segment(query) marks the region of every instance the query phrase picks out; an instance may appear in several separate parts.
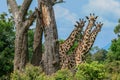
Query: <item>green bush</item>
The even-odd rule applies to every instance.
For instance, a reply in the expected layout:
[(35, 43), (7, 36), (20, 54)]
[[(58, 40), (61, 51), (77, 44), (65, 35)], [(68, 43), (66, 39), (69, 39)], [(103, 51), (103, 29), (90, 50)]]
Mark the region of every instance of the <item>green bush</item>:
[(72, 75), (71, 71), (66, 69), (57, 71), (55, 74), (48, 76), (43, 73), (41, 68), (33, 66), (29, 64), (28, 64), (25, 69), (24, 72), (20, 73), (17, 71), (15, 71), (15, 72), (11, 74), (11, 80), (74, 80), (73, 77), (73, 73)]
[[(48, 76), (49, 75), (46, 75), (43, 73), (41, 68), (40, 67), (36, 67), (29, 64), (27, 65), (24, 71), (24, 72), (21, 73), (17, 72), (17, 71), (11, 74), (11, 80), (100, 80), (107, 79), (106, 76), (107, 74), (107, 77), (109, 77), (109, 74), (111, 77), (111, 74), (106, 73), (105, 70), (106, 69), (103, 64), (99, 63), (94, 61), (95, 62), (89, 63), (83, 63), (78, 66), (77, 69), (76, 73), (74, 75), (70, 70), (66, 69), (58, 70), (57, 72), (53, 74)], [(114, 75), (112, 75), (112, 78), (108, 78), (108, 79), (119, 79), (118, 75), (117, 77), (118, 74)]]
[(99, 63), (95, 61), (89, 64), (87, 63), (83, 63), (81, 64), (77, 67), (77, 71), (75, 75), (76, 80), (101, 80), (105, 78), (105, 70), (104, 65)]
[(11, 80), (42, 80), (43, 77), (44, 79), (44, 76), (42, 72), (42, 69), (40, 67), (36, 67), (29, 64), (28, 64), (25, 69), (24, 72), (20, 73), (17, 71), (15, 71), (15, 72), (11, 74)]
[(112, 73), (120, 73), (120, 61), (115, 61), (107, 63), (106, 63), (105, 67), (107, 71), (107, 72)]
[(112, 61), (114, 62), (110, 62), (105, 64), (105, 68), (107, 71), (106, 72), (106, 76), (107, 76), (109, 80), (120, 80), (120, 61)]
[(55, 73), (55, 80), (74, 80), (73, 77), (73, 75), (71, 71), (66, 69), (62, 69), (64, 70), (60, 70)]
[(13, 28), (14, 25), (11, 18), (8, 17), (6, 13), (2, 13), (1, 15), (0, 13), (0, 80), (9, 80), (10, 74), (13, 70), (13, 66), (14, 52), (14, 44), (13, 46), (15, 36), (14, 33), (14, 26)]

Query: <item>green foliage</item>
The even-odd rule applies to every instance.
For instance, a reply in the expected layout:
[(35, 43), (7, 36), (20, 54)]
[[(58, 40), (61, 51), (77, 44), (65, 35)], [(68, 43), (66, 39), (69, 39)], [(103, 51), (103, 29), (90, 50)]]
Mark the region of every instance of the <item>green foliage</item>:
[(77, 67), (77, 71), (75, 76), (76, 80), (101, 80), (105, 78), (105, 70), (104, 65), (99, 63), (95, 61), (89, 64), (87, 63), (83, 63), (81, 64)]
[(59, 42), (59, 44), (62, 44), (65, 40), (60, 39)]
[(106, 69), (109, 73), (120, 73), (120, 61), (112, 61), (114, 62), (110, 62), (106, 64), (105, 63)]
[(8, 79), (9, 78), (9, 74), (13, 71), (13, 62), (14, 50), (14, 46), (13, 43), (14, 45), (14, 40), (15, 36), (14, 33), (14, 29), (12, 19), (8, 18), (6, 13), (2, 13), (4, 14), (0, 14), (0, 80)]
[(107, 51), (103, 49), (99, 49), (96, 53), (93, 54), (93, 60), (96, 61), (100, 62), (105, 61), (107, 53)]
[(120, 60), (120, 38), (116, 39), (115, 38), (112, 42), (111, 47), (110, 45), (110, 49), (107, 55), (107, 61), (111, 62), (112, 61), (116, 60)]
[(111, 61), (113, 62), (106, 63), (105, 66), (106, 71), (106, 75), (109, 80), (120, 80), (120, 61)]
[(107, 58), (105, 62), (105, 68), (107, 71), (106, 70), (106, 75), (108, 80), (120, 80), (120, 19), (119, 22), (117, 26), (116, 26), (114, 30), (115, 34), (119, 35), (118, 36), (118, 38), (112, 40), (112, 43), (109, 50), (107, 54)]
[(115, 34), (119, 35), (120, 33), (120, 20), (119, 18), (118, 24), (115, 28), (114, 30)]
[(96, 62), (98, 61), (94, 61), (90, 63), (84, 63), (80, 64), (77, 68), (77, 72), (73, 74), (70, 70), (66, 69), (64, 69), (60, 70), (55, 73), (51, 75), (45, 75), (40, 67), (36, 67), (31, 65), (32, 64), (28, 64), (25, 68), (22, 73), (15, 71), (15, 72), (11, 74), (11, 80), (105, 80), (103, 79), (112, 80), (118, 80), (120, 79), (119, 75), (120, 77), (120, 61), (114, 62), (108, 64), (104, 64), (106, 65)]
[(11, 80), (42, 80), (43, 77), (44, 79), (44, 75), (42, 73), (42, 69), (40, 67), (36, 67), (29, 64), (25, 66), (27, 67), (25, 68), (24, 72), (20, 73), (17, 71), (15, 71), (15, 72), (11, 74)]
[(17, 71), (15, 71), (15, 72), (11, 74), (11, 80), (73, 80), (73, 75), (70, 71), (66, 69), (64, 70), (60, 70), (54, 74), (50, 76), (48, 76), (43, 73), (41, 68), (39, 67), (31, 66), (33, 65), (29, 64), (25, 67), (25, 70), (21, 73), (20, 73)]
[(89, 63), (93, 61), (97, 61), (100, 62), (100, 63), (105, 61), (106, 59), (106, 58), (108, 51), (107, 51), (104, 49), (100, 49), (99, 47), (95, 46), (96, 47), (92, 47), (90, 51), (85, 55), (85, 61)]
[(70, 70), (64, 69), (63, 70), (59, 70), (55, 75), (55, 79), (53, 80), (74, 80), (73, 77), (73, 75)]
[(67, 54), (71, 54), (75, 49), (78, 45), (78, 42), (76, 40), (75, 42), (68, 52), (67, 53)]
[(91, 63), (93, 61), (92, 56), (93, 56), (89, 51), (85, 56), (85, 60), (87, 63)]
[(28, 45), (29, 57), (30, 62), (32, 57), (33, 51), (33, 47), (34, 35), (34, 29), (30, 29), (29, 31), (28, 29)]

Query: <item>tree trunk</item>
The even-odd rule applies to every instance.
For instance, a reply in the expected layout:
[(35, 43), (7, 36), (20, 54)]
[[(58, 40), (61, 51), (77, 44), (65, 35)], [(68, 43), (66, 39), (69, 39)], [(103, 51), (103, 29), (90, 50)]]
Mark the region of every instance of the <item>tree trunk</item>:
[(51, 3), (50, 5), (51, 1), (52, 0), (47, 0), (46, 2), (42, 3), (42, 10), (44, 25), (45, 25), (44, 29), (45, 43), (45, 48), (44, 59), (43, 63), (44, 61), (43, 65), (44, 63), (44, 69), (45, 73), (49, 75), (55, 72), (59, 69), (59, 49), (58, 36), (56, 24), (55, 20), (53, 7)]
[(27, 32), (23, 32), (22, 30), (18, 29), (16, 29), (16, 33), (15, 46), (15, 51), (14, 64), (14, 70), (18, 70), (22, 71), (22, 70), (27, 62), (28, 62), (28, 43), (27, 39), (28, 37)]
[(28, 60), (28, 42), (27, 37), (28, 39), (27, 32), (29, 28), (32, 24), (35, 18), (35, 11), (30, 17), (29, 15), (28, 19), (26, 19), (26, 15), (30, 5), (32, 1), (33, 0), (24, 0), (22, 6), (21, 6), (19, 10), (18, 7), (18, 6), (15, 0), (7, 0), (8, 5), (10, 6), (11, 12), (13, 15), (16, 29), (16, 33), (15, 44), (15, 49), (14, 64), (14, 70), (22, 71), (22, 70), (26, 64)]
[(38, 10), (37, 15), (36, 27), (34, 37), (33, 51), (32, 61), (30, 62), (35, 66), (39, 66), (42, 58), (42, 41), (43, 29), (42, 18), (41, 14), (42, 15), (39, 11), (41, 11), (41, 8), (39, 3), (38, 6), (39, 4), (38, 8), (39, 12)]

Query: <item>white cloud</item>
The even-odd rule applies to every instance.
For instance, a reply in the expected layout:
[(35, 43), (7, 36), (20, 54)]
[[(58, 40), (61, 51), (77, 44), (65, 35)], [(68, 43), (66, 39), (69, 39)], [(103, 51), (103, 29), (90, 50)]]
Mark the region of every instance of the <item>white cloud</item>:
[(115, 15), (116, 17), (120, 17), (120, 1), (116, 0), (89, 0), (89, 3), (83, 7), (84, 11), (89, 12), (90, 11), (95, 12), (96, 11), (101, 14), (108, 14), (109, 13), (111, 15)]
[(70, 12), (69, 9), (59, 6), (55, 6), (54, 10), (55, 8), (55, 17), (58, 19), (66, 20), (71, 22), (74, 23), (75, 23), (75, 22), (77, 19), (77, 14)]
[(97, 23), (98, 22), (102, 22), (104, 24), (103, 27), (108, 28), (115, 27), (118, 23), (119, 22), (115, 22), (114, 20), (114, 22), (107, 19), (108, 18), (102, 18), (105, 16), (101, 17), (102, 16), (98, 17)]
[[(64, 36), (64, 39), (68, 36), (73, 29), (73, 26), (69, 26), (72, 24), (75, 24), (75, 21), (79, 19), (78, 18), (80, 15), (84, 17), (87, 15), (89, 16), (89, 13), (94, 13), (99, 16), (96, 22), (100, 22), (104, 23), (103, 27), (97, 38), (97, 40), (96, 40), (94, 45), (96, 45), (100, 47), (103, 47), (110, 42), (111, 42), (112, 39), (116, 37), (113, 31), (115, 26), (119, 23), (117, 22), (120, 17), (120, 0), (88, 0), (88, 4), (87, 2), (82, 5), (79, 6), (81, 7), (75, 7), (75, 6), (69, 9), (62, 7), (58, 5), (55, 6), (55, 15), (58, 21), (59, 19), (60, 21), (56, 23), (60, 23), (58, 28), (59, 28), (58, 30), (60, 34), (59, 36), (63, 39)], [(71, 10), (71, 9), (75, 9), (78, 10), (78, 14), (76, 10), (74, 14)], [(64, 27), (61, 27), (62, 26)]]
[(116, 0), (89, 0), (87, 4), (85, 4), (82, 8), (83, 12), (81, 13), (86, 14), (93, 12), (95, 12), (95, 14), (99, 16), (97, 20), (99, 22), (100, 21), (105, 24), (102, 26), (108, 28), (115, 27), (116, 26), (118, 22), (117, 22), (120, 17), (120, 1)]

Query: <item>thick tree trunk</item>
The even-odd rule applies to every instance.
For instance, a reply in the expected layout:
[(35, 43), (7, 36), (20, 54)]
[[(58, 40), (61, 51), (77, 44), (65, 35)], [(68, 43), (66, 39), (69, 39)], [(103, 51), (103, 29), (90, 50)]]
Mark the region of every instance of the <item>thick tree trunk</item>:
[(23, 66), (27, 65), (25, 64), (28, 63), (29, 59), (28, 46), (28, 31), (26, 31), (25, 33), (24, 31), (23, 40), (22, 46), (22, 50), (21, 57), (22, 55), (21, 60), (21, 64), (20, 62), (21, 66), (21, 69), (25, 67)]
[(14, 70), (22, 71), (22, 70), (26, 64), (28, 60), (28, 42), (27, 37), (28, 39), (27, 34), (27, 32), (29, 28), (32, 24), (35, 18), (35, 13), (33, 13), (30, 17), (29, 15), (28, 19), (25, 19), (26, 17), (27, 12), (32, 1), (33, 0), (24, 0), (22, 6), (21, 6), (19, 10), (18, 7), (18, 6), (15, 0), (7, 0), (8, 4), (9, 5), (14, 18), (16, 30), (15, 46), (15, 50), (14, 63)]
[(51, 0), (47, 0), (46, 2), (42, 3), (42, 9), (43, 19), (45, 27), (44, 28), (45, 42), (45, 46), (44, 61), (44, 69), (45, 73), (49, 75), (55, 72), (59, 69), (59, 48), (58, 39), (58, 35), (56, 25), (54, 14), (53, 6), (49, 3), (51, 3)]
[[(38, 10), (40, 10), (37, 12), (37, 16), (36, 27), (34, 35), (34, 39), (33, 50), (33, 54), (31, 63), (35, 66), (39, 66), (42, 58), (42, 40), (43, 30), (42, 17), (40, 12), (38, 12), (41, 10), (39, 6)], [(40, 5), (40, 4), (39, 3), (39, 5)]]
[(16, 33), (15, 46), (15, 50), (14, 63), (14, 70), (18, 70), (22, 71), (22, 70), (27, 62), (28, 62), (28, 44), (27, 37), (28, 39), (27, 34), (27, 32), (24, 32), (19, 29), (16, 29)]

